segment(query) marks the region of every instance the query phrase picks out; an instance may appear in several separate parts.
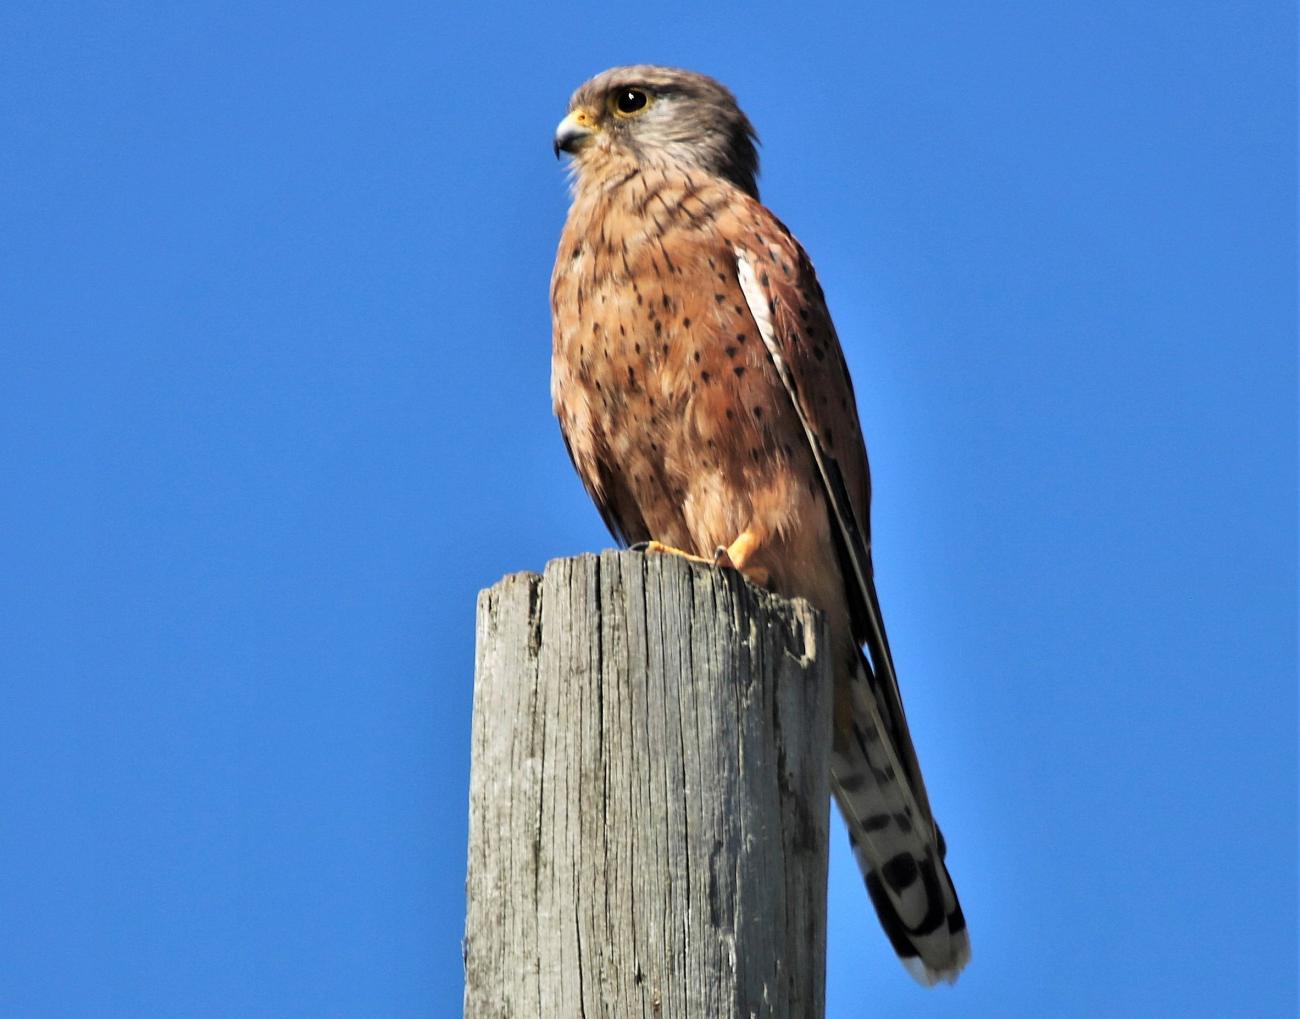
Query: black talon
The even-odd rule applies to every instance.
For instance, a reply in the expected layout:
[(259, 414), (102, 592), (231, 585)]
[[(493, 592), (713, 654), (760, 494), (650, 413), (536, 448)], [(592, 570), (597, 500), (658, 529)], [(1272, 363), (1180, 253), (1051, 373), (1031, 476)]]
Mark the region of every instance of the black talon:
[(641, 552), (647, 552), (649, 548), (650, 542), (649, 540), (635, 543), (628, 546), (628, 551)]

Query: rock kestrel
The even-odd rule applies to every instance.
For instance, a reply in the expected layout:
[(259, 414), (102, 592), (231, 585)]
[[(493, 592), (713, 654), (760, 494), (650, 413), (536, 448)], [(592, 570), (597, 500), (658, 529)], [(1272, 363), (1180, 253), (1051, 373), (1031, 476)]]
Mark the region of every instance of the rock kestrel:
[(757, 198), (755, 132), (729, 91), (705, 75), (653, 65), (609, 69), (578, 88), (555, 134), (555, 148), (573, 156), (573, 201), (561, 239), (552, 281), (554, 406), (572, 461), (615, 538), (734, 567), (781, 594), (805, 597), (828, 617), (836, 667), (831, 783), (880, 922), (903, 963), (923, 983), (954, 979), (970, 956), (968, 936), (905, 718), (873, 579), (869, 526), (870, 483), (866, 454), (847, 366), (811, 263), (791, 233)]

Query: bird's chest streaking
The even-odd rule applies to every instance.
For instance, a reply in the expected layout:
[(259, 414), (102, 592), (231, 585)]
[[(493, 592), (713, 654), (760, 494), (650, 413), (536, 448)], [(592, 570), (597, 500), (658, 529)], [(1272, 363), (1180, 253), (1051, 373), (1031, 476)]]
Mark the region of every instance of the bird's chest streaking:
[(641, 171), (614, 187), (577, 195), (561, 240), (551, 291), (555, 315), (552, 391), (556, 411), (578, 471), (606, 511), (606, 519), (628, 542), (651, 538), (705, 554), (733, 540), (761, 514), (765, 529), (773, 533), (789, 527), (797, 495), (786, 490), (791, 471), (781, 469), (801, 451), (776, 441), (790, 407), (763, 364), (767, 356), (739, 284), (728, 234), (735, 232), (735, 195), (726, 185), (682, 175)]

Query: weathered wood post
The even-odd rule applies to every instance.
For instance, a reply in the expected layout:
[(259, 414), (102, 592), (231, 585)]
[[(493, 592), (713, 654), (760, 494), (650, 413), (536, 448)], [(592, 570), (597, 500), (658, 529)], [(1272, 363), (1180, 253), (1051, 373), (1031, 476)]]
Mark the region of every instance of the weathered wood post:
[(703, 568), (673, 556), (612, 552), (550, 562), (543, 575), (513, 574), (479, 596), (465, 955), (467, 1017), (722, 1019), (822, 1019), (823, 1009), (831, 685), (823, 621), (805, 602), (788, 602), (753, 587), (733, 571)]

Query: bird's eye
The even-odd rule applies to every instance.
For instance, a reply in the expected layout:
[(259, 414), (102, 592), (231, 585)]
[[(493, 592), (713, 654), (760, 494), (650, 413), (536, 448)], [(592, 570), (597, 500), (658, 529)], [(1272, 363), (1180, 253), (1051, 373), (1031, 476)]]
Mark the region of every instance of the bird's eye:
[(621, 88), (611, 96), (610, 105), (612, 110), (617, 114), (624, 117), (631, 117), (643, 111), (649, 103), (649, 96), (644, 90), (635, 88)]

